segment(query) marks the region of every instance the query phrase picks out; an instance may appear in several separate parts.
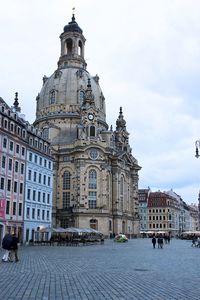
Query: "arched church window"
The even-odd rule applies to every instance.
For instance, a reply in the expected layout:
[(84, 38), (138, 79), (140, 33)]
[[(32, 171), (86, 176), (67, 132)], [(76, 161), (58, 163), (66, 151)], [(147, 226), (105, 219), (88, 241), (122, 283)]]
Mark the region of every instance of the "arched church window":
[(90, 126), (90, 137), (95, 137), (95, 126)]
[(69, 190), (70, 189), (71, 173), (67, 171), (65, 171), (63, 175), (63, 190)]
[(96, 189), (97, 187), (97, 172), (94, 170), (90, 170), (89, 173), (89, 189)]
[(97, 172), (94, 170), (90, 170), (89, 173), (89, 178), (88, 183), (89, 181), (88, 190), (88, 202), (89, 208), (96, 208), (97, 196)]
[(70, 206), (70, 195), (71, 179), (71, 173), (67, 171), (66, 170), (63, 174), (63, 196), (62, 194), (63, 198), (62, 200), (63, 204), (63, 208), (69, 208)]
[(50, 92), (50, 104), (54, 104), (56, 101), (56, 92), (57, 91), (53, 90), (51, 91)]
[(72, 46), (73, 44), (72, 39), (67, 39), (66, 42), (66, 53), (67, 55), (71, 55), (72, 53)]
[(79, 41), (78, 46), (78, 55), (83, 56), (83, 52), (82, 43), (83, 42)]

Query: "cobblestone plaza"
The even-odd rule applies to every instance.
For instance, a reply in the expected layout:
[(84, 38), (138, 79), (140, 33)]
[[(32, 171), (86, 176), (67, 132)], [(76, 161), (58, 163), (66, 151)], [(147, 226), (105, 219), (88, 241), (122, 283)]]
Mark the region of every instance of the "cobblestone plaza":
[[(199, 282), (200, 276), (200, 249), (195, 247), (191, 247), (191, 241), (173, 240), (162, 249), (153, 249), (150, 239), (135, 239), (125, 243), (115, 243), (111, 240), (106, 240), (103, 245), (99, 244), (95, 245), (71, 247), (61, 246), (32, 246), (20, 247), (19, 252), (20, 261), (17, 263), (0, 263), (0, 299), (5, 300), (24, 300), (83, 299), (111, 299), (166, 300), (175, 299), (179, 300), (194, 299), (200, 299), (200, 286)], [(2, 249), (0, 253), (3, 254)]]

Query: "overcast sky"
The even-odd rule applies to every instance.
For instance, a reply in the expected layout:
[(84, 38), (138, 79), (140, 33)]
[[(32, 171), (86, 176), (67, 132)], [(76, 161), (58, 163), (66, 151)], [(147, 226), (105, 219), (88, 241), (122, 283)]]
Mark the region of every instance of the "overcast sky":
[(200, 185), (200, 159), (195, 159), (195, 141), (200, 139), (200, 1), (165, 0), (73, 0), (0, 0), (1, 15), (0, 22), (0, 96), (11, 106), (14, 101), (14, 93), (18, 91), (20, 104), (23, 112), (29, 122), (33, 122), (35, 118), (36, 104), (35, 99), (41, 88), (43, 75), (49, 76), (56, 70), (60, 52), (60, 35), (63, 31), (63, 27), (71, 20), (72, 8), (75, 7), (75, 17), (86, 39), (85, 54), (87, 69), (91, 75), (99, 74), (101, 87), (106, 100), (107, 123), (114, 126), (119, 113), (119, 107), (122, 105), (133, 154), (142, 168), (140, 172), (139, 188), (151, 187), (152, 191), (159, 190), (163, 191), (172, 189), (184, 199), (188, 204), (197, 202)]

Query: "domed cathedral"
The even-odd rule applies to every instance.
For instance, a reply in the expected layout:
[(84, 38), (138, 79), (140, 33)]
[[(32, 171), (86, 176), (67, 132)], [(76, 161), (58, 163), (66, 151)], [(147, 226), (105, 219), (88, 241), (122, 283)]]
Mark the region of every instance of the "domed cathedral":
[(99, 84), (99, 77), (90, 75), (86, 68), (86, 63), (84, 58), (85, 50), (85, 40), (82, 30), (77, 23), (73, 13), (72, 20), (64, 28), (64, 32), (60, 35), (61, 45), (61, 53), (58, 63), (58, 69), (49, 77), (43, 76), (43, 86), (36, 99), (37, 104), (35, 126), (43, 129), (43, 136), (50, 140), (55, 160), (54, 169), (53, 225), (64, 227), (90, 227), (100, 231), (107, 236), (122, 232), (131, 236), (138, 234), (139, 227), (138, 206), (138, 172), (141, 168), (136, 159), (132, 156), (129, 141), (129, 134), (126, 129), (126, 125), (121, 107), (116, 124), (116, 129), (109, 128), (106, 119), (105, 99)]

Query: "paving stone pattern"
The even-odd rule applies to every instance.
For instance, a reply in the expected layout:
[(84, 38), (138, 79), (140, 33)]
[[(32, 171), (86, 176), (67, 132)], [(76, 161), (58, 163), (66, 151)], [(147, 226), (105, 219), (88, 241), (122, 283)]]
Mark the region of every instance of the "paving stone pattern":
[[(191, 242), (172, 239), (170, 245), (164, 245), (163, 249), (153, 249), (150, 239), (135, 239), (125, 243), (116, 243), (111, 240), (106, 240), (103, 245), (96, 245), (72, 247), (60, 246), (32, 246), (20, 247), (19, 252), (20, 261), (17, 263), (0, 263), (0, 300), (62, 300), (66, 299), (75, 300), (131, 299), (140, 300), (187, 300), (200, 299), (200, 248), (191, 247)], [(3, 255), (3, 250), (0, 250), (0, 254)]]

